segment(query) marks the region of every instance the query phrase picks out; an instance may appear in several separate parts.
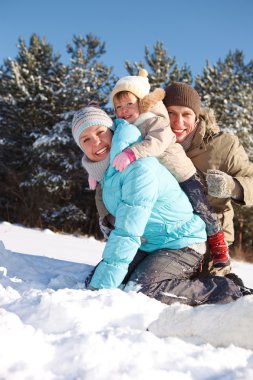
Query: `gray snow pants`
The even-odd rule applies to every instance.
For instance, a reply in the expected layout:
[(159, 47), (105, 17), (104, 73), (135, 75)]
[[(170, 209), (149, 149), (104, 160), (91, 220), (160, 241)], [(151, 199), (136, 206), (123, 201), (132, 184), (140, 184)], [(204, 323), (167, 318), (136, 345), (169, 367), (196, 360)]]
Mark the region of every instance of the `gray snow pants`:
[(166, 304), (171, 304), (177, 302), (194, 306), (202, 304), (211, 304), (215, 303), (222, 304), (228, 303), (241, 297), (242, 295), (238, 286), (229, 278), (216, 276), (209, 276), (201, 278), (197, 275), (202, 260), (202, 256), (191, 248), (184, 248), (176, 250), (163, 249), (150, 253), (146, 253), (142, 251), (138, 251), (133, 261), (127, 276), (124, 281), (125, 285), (125, 290), (131, 289), (133, 286), (140, 289), (139, 291), (152, 298), (154, 298)]

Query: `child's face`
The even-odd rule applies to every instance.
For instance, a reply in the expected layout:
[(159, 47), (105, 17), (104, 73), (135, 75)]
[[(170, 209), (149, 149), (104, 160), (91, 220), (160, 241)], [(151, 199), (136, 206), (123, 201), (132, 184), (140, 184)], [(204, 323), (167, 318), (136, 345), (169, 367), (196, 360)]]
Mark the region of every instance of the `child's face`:
[(119, 99), (114, 98), (114, 105), (115, 111), (117, 118), (120, 118), (125, 120), (129, 122), (130, 123), (134, 123), (140, 115), (139, 109), (138, 98), (133, 94), (129, 92), (125, 94)]
[(111, 130), (104, 126), (95, 125), (88, 127), (81, 133), (79, 141), (87, 157), (92, 161), (98, 162), (106, 158), (109, 153), (111, 148), (112, 134)]

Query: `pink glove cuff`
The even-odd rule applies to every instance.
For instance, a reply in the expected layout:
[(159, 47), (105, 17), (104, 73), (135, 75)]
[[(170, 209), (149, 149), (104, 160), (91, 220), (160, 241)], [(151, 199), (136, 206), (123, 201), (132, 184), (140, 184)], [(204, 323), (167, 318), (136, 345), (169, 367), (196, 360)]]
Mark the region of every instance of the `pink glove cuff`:
[(89, 187), (91, 190), (95, 190), (97, 185), (97, 181), (91, 177), (89, 175), (88, 179)]
[(124, 149), (123, 151), (127, 156), (130, 161), (130, 163), (134, 162), (136, 159), (134, 152), (129, 148)]

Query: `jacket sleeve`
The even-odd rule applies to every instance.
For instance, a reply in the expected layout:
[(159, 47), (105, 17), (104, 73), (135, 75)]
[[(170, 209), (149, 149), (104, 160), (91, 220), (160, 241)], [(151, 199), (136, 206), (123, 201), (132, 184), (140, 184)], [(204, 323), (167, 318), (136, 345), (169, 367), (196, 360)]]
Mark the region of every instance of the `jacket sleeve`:
[(237, 136), (230, 134), (228, 137), (227, 146), (229, 147), (229, 151), (226, 159), (222, 165), (222, 168), (219, 170), (222, 170), (233, 177), (239, 182), (243, 189), (243, 205), (249, 206), (253, 206), (253, 163), (250, 161), (248, 156), (242, 145), (241, 145)]
[(117, 288), (122, 282), (127, 272), (129, 264), (133, 259), (141, 243), (141, 237), (143, 234), (154, 204), (156, 202), (158, 191), (158, 186), (156, 178), (152, 174), (152, 170), (149, 170), (148, 165), (144, 167), (140, 162), (136, 161), (123, 172), (122, 177), (122, 194), (120, 202), (117, 207), (115, 225), (115, 229), (111, 232), (103, 253), (103, 259), (98, 266), (90, 283), (91, 288), (99, 289), (100, 288)]
[(96, 188), (95, 197), (95, 201), (97, 210), (100, 218), (104, 219), (105, 216), (109, 214), (109, 212), (106, 208), (103, 202), (102, 195), (102, 188), (100, 184), (98, 184)]
[(169, 122), (165, 117), (159, 116), (153, 114), (153, 116), (145, 120), (145, 128), (141, 127), (141, 130), (145, 129), (144, 138), (141, 142), (131, 145), (130, 149), (134, 152), (136, 159), (150, 156), (157, 157), (161, 155), (169, 145), (175, 142), (176, 140), (175, 136), (170, 127)]

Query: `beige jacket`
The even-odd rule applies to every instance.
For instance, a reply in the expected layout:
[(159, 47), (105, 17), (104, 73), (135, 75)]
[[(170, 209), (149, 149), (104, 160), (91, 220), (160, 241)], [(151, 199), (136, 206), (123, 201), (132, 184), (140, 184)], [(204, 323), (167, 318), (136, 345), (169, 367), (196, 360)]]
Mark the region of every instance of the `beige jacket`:
[[(221, 132), (215, 121), (212, 110), (202, 110), (200, 117), (200, 121), (195, 135), (187, 152), (188, 157), (191, 159), (197, 169), (202, 175), (203, 181), (206, 185), (204, 178), (208, 169), (218, 169), (230, 175), (239, 182), (243, 189), (243, 199), (240, 205), (253, 206), (253, 163), (249, 159), (243, 147), (236, 136), (231, 133), (225, 133)], [(209, 201), (217, 213), (222, 224), (226, 239), (231, 244), (234, 240), (234, 233), (233, 218), (234, 214), (231, 199), (216, 198), (208, 196)]]
[(158, 157), (161, 163), (174, 175), (178, 182), (182, 182), (190, 178), (196, 171), (195, 167), (185, 153), (184, 150), (180, 144), (176, 143), (176, 138), (170, 127), (169, 117), (166, 109), (162, 101), (159, 101), (151, 107), (149, 111), (141, 114), (134, 124), (138, 127), (142, 135), (143, 140), (135, 144), (131, 145), (131, 149), (135, 155), (136, 159), (149, 156)]

